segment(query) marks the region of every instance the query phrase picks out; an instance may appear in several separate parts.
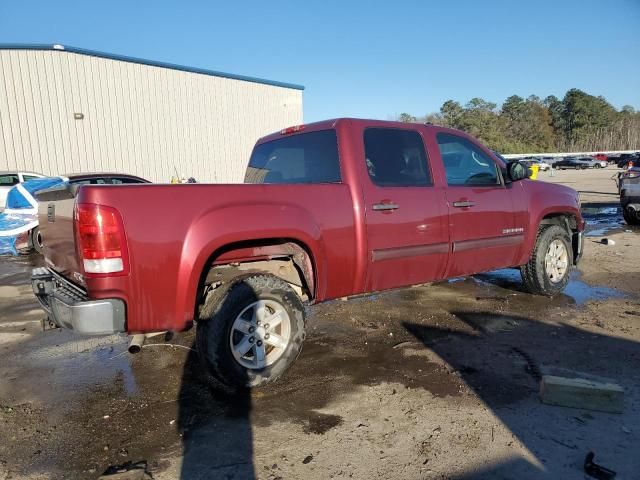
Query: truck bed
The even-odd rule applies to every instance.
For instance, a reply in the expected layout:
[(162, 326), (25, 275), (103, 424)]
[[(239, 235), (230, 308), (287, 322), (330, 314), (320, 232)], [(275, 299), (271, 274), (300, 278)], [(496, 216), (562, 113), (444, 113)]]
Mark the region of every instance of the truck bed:
[[(358, 281), (353, 275), (356, 253), (353, 201), (348, 186), (343, 184), (297, 185), (238, 184), (230, 185), (189, 184), (184, 185), (143, 184), (114, 186), (82, 186), (75, 192), (60, 192), (41, 197), (40, 222), (45, 247), (44, 254), (48, 266), (85, 290), (91, 298), (120, 298), (127, 304), (127, 328), (128, 332), (176, 329), (176, 318), (180, 327), (187, 328), (193, 320), (198, 282), (214, 254), (230, 243), (251, 245), (252, 240), (301, 238), (325, 259), (333, 259), (329, 278), (322, 275), (326, 267), (321, 260), (316, 266), (318, 278), (327, 278), (317, 286), (317, 300), (350, 294), (359, 288)], [(73, 216), (73, 202), (105, 205), (116, 209), (122, 214), (131, 269), (129, 275), (119, 276), (84, 275), (76, 250)]]

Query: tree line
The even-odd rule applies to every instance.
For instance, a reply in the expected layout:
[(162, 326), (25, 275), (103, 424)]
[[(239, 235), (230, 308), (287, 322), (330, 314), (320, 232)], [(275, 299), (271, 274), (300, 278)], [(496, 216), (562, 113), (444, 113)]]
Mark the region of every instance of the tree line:
[(565, 152), (621, 150), (640, 150), (640, 112), (627, 105), (618, 111), (603, 96), (594, 96), (575, 88), (568, 90), (562, 100), (553, 95), (542, 98), (532, 95), (525, 99), (516, 95), (509, 96), (501, 106), (480, 98), (474, 98), (464, 105), (452, 100), (445, 101), (439, 112), (428, 114), (422, 117), (415, 117), (406, 113), (399, 115), (398, 120), (404, 122), (425, 122), (460, 129), (472, 135), (494, 150), (505, 153)]

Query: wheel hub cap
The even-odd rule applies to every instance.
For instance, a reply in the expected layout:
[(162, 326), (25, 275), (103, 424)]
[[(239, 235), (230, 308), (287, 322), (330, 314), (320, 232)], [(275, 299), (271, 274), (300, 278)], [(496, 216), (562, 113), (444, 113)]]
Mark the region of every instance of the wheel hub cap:
[(549, 246), (545, 258), (545, 270), (550, 282), (557, 283), (563, 280), (568, 270), (569, 263), (568, 262), (568, 253), (564, 243), (560, 240), (556, 239)]
[(239, 364), (248, 369), (262, 369), (272, 364), (282, 356), (286, 349), (290, 340), (291, 332), (291, 322), (289, 316), (284, 308), (279, 302), (272, 300), (259, 300), (246, 307), (235, 319), (230, 332), (230, 346), (234, 357)]

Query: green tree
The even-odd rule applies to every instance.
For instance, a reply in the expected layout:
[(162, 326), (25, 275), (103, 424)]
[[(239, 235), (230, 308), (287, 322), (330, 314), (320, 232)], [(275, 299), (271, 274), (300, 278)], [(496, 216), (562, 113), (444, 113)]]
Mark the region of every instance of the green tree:
[(405, 123), (415, 123), (417, 120), (417, 118), (407, 113), (401, 113), (399, 117), (399, 121)]
[(442, 118), (444, 125), (449, 127), (456, 128), (460, 128), (460, 121), (463, 114), (464, 110), (461, 105), (457, 101), (449, 100), (444, 102), (440, 110), (440, 114)]
[[(618, 112), (604, 97), (591, 95), (578, 89), (570, 89), (561, 100), (552, 94), (543, 99), (533, 94), (526, 98), (515, 95), (508, 97), (498, 111), (496, 104), (480, 98), (473, 98), (464, 105), (454, 100), (445, 101), (438, 112), (425, 115), (421, 121), (463, 130), (474, 136), (493, 149), (505, 153), (530, 153), (550, 151), (558, 152), (608, 150), (634, 150), (640, 148), (640, 113), (627, 104)], [(417, 118), (407, 113), (399, 115), (400, 122), (416, 122)]]

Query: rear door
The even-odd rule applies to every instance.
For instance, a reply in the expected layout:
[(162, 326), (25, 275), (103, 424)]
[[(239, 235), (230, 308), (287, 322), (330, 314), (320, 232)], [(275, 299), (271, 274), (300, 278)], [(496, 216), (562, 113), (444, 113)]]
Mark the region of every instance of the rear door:
[(452, 252), (447, 273), (448, 277), (471, 274), (513, 265), (520, 247), (524, 239), (524, 225), (515, 225), (514, 200), (513, 196), (518, 194), (520, 190), (511, 184), (505, 185), (498, 164), (484, 149), (467, 138), (448, 132), (439, 132), (436, 137), (446, 176), (447, 184), (446, 192), (452, 247)]
[(365, 290), (373, 291), (426, 282), (443, 278), (448, 256), (448, 234), (446, 202), (443, 189), (435, 187), (432, 174), (421, 133), (414, 129), (372, 127), (362, 130), (362, 140), (364, 144), (364, 158), (358, 159), (366, 172), (363, 176), (363, 191), (366, 208), (365, 214), (368, 244), (369, 265)]

